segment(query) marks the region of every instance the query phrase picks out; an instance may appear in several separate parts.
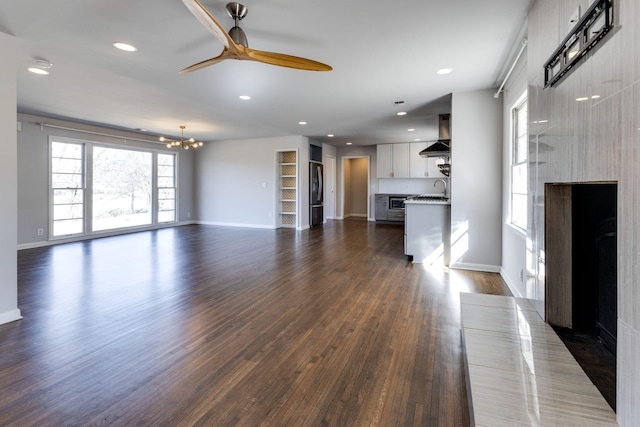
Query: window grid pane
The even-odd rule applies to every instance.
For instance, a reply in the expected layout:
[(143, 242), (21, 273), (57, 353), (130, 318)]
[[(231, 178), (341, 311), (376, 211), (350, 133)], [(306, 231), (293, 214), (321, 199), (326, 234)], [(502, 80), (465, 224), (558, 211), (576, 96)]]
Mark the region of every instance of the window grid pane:
[(175, 174), (176, 170), (175, 165), (176, 154), (158, 154), (157, 159), (157, 197), (158, 201), (157, 208), (157, 217), (159, 223), (166, 222), (172, 222), (176, 221), (176, 185)]
[(84, 173), (83, 144), (58, 142), (51, 142), (51, 170), (52, 236), (56, 237), (68, 235), (82, 234), (84, 230)]
[(511, 224), (526, 231), (527, 225), (527, 212), (528, 160), (528, 112), (527, 99), (513, 109), (512, 116), (513, 125), (512, 148), (511, 183), (510, 212), (511, 216), (510, 220)]

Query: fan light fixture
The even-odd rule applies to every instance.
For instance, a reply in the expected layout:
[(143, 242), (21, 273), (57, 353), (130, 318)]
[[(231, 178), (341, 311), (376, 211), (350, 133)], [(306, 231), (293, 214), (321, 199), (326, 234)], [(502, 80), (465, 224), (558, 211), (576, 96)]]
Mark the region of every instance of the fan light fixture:
[(162, 142), (167, 142), (166, 146), (169, 148), (180, 147), (186, 150), (193, 148), (197, 148), (203, 146), (203, 142), (196, 142), (194, 138), (192, 138), (185, 140), (184, 137), (184, 130), (187, 126), (181, 125), (181, 136), (180, 140), (169, 139), (164, 137), (160, 137), (159, 140)]

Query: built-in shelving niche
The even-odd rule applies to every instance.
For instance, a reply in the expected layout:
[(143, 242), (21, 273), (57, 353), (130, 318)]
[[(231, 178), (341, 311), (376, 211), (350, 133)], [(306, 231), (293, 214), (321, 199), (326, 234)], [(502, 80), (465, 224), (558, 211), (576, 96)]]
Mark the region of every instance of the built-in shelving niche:
[(280, 151), (277, 153), (278, 173), (278, 222), (277, 227), (297, 228), (298, 198), (298, 172), (297, 151), (291, 151)]

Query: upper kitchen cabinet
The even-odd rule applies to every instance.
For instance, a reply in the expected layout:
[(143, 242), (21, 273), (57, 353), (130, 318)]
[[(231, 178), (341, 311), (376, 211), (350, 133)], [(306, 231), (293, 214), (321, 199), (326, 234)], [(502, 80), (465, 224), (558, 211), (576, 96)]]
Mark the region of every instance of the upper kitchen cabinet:
[(409, 158), (409, 154), (410, 150), (409, 143), (400, 143), (396, 144), (381, 144), (377, 145), (377, 178), (406, 178), (410, 177)]
[(440, 169), (435, 163), (437, 159), (436, 157), (429, 157), (425, 158), (421, 157), (419, 153), (430, 145), (431, 143), (423, 142), (410, 143), (409, 161), (410, 163), (410, 177), (415, 178), (443, 178), (447, 176), (442, 173)]

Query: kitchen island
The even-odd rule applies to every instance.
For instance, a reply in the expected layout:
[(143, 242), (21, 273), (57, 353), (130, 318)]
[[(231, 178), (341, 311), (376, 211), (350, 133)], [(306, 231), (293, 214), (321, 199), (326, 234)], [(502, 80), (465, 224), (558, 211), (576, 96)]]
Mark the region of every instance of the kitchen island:
[(411, 258), (414, 263), (424, 263), (448, 266), (450, 261), (450, 202), (448, 198), (436, 196), (423, 196), (422, 198), (406, 199), (405, 204), (405, 254)]

